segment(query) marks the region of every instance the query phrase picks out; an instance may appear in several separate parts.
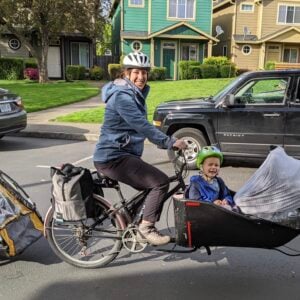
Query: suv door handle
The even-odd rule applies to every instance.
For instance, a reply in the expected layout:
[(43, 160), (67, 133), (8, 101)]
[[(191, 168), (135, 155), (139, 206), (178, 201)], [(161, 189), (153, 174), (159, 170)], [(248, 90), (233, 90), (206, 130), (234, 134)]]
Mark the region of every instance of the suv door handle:
[(262, 115), (265, 117), (280, 117), (280, 114), (278, 113), (267, 113)]

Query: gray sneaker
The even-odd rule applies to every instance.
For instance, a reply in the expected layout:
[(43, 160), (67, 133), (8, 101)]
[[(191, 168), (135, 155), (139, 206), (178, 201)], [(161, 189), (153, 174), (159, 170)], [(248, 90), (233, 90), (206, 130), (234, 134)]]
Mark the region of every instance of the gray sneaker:
[(154, 224), (149, 223), (151, 224), (144, 223), (139, 225), (139, 230), (141, 237), (147, 240), (147, 242), (153, 245), (163, 245), (169, 243), (171, 239), (170, 236), (166, 235), (162, 235), (156, 228), (154, 225)]

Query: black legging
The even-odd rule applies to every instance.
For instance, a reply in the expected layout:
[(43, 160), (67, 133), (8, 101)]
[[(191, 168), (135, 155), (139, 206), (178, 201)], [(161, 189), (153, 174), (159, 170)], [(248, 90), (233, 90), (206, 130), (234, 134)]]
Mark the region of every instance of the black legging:
[(150, 189), (150, 191), (146, 198), (144, 203), (145, 205), (143, 215), (143, 219), (152, 223), (154, 223), (159, 220), (163, 205), (163, 199), (169, 187), (169, 181), (168, 176), (158, 169), (147, 163), (135, 156), (130, 155), (126, 155), (104, 164), (102, 163), (94, 162), (97, 171), (112, 179), (116, 180), (131, 186), (138, 190)]

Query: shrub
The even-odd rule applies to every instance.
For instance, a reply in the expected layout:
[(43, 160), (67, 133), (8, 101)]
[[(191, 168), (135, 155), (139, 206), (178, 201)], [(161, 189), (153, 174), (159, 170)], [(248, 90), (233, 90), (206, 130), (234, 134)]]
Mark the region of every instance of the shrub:
[(24, 59), (24, 66), (25, 70), (27, 68), (33, 68), (37, 69), (38, 67), (38, 65), (35, 58), (26, 58), (28, 59)]
[(200, 78), (201, 76), (201, 71), (197, 76), (197, 67), (199, 70), (199, 68), (201, 64), (200, 62), (196, 61), (189, 61), (188, 64), (188, 72), (187, 70), (188, 78), (186, 79), (193, 79)]
[(220, 74), (222, 78), (227, 78), (236, 76), (236, 68), (235, 64), (232, 63), (230, 64), (220, 66)]
[(23, 69), (24, 71), (23, 61), (22, 59), (14, 58), (0, 58), (0, 79), (13, 80), (19, 79), (23, 79)]
[(188, 79), (188, 67), (189, 61), (188, 61), (182, 60), (184, 61), (179, 61), (178, 65), (179, 69), (179, 79), (183, 80)]
[(190, 66), (189, 69), (189, 79), (200, 79), (201, 77), (201, 65), (197, 66)]
[(38, 80), (39, 78), (39, 73), (37, 68), (26, 68), (24, 71), (24, 76), (26, 79), (33, 80)]
[(86, 70), (84, 66), (80, 65), (67, 65), (66, 70), (66, 78), (68, 81), (77, 80), (81, 80), (85, 78), (85, 76)]
[(92, 80), (99, 80), (103, 79), (104, 75), (104, 71), (103, 68), (102, 68), (98, 66), (93, 66), (89, 71), (91, 81)]
[(108, 67), (108, 73), (110, 77), (111, 80), (113, 80), (120, 77), (122, 72), (122, 68), (120, 64), (109, 64)]
[(166, 76), (166, 68), (164, 67), (153, 67), (150, 71), (148, 80), (153, 80), (151, 81), (160, 80), (165, 80)]
[(204, 78), (217, 78), (219, 73), (218, 67), (216, 65), (202, 64), (201, 67), (201, 77)]
[(274, 61), (267, 61), (265, 65), (265, 70), (275, 70), (275, 66), (276, 62)]
[(220, 67), (222, 65), (228, 64), (230, 63), (229, 59), (225, 56), (213, 56), (211, 57), (205, 58), (203, 62), (204, 64), (213, 65)]

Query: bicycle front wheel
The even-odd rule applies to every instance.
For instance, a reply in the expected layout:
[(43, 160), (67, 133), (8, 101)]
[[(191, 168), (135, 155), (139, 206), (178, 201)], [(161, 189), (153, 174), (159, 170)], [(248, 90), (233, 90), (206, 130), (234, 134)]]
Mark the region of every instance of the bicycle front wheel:
[(53, 218), (54, 211), (52, 208), (48, 213), (45, 222), (45, 233), (50, 246), (56, 255), (64, 261), (77, 267), (88, 268), (97, 268), (105, 266), (115, 259), (119, 253), (122, 247), (122, 243), (121, 238), (123, 230), (122, 218), (118, 215), (114, 215), (112, 218), (107, 216), (106, 213), (109, 209), (109, 205), (103, 201), (96, 199), (96, 204), (100, 206), (101, 215), (97, 218), (103, 220), (95, 226), (96, 219), (87, 219), (83, 221), (67, 222), (60, 222)]

